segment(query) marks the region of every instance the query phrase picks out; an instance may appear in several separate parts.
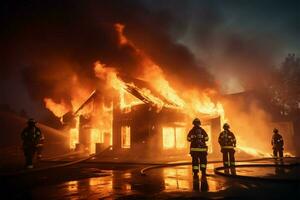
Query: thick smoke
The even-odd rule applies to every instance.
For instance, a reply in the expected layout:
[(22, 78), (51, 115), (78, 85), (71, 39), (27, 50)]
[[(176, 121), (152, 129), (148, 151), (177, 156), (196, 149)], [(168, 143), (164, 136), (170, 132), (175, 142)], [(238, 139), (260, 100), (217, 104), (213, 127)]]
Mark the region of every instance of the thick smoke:
[[(5, 49), (2, 53), (4, 57), (5, 68), (1, 68), (1, 75), (5, 76), (21, 71), (23, 79), (29, 93), (33, 99), (40, 101), (45, 97), (52, 97), (59, 104), (61, 100), (70, 105), (70, 91), (75, 90), (78, 85), (92, 89), (97, 85), (101, 87), (99, 80), (96, 81), (93, 70), (94, 61), (100, 60), (110, 66), (117, 68), (120, 72), (129, 76), (136, 76), (139, 70), (139, 62), (130, 47), (120, 48), (118, 44), (118, 36), (114, 28), (114, 23), (123, 23), (126, 27), (125, 34), (151, 57), (157, 64), (161, 66), (163, 71), (171, 77), (182, 81), (186, 84), (196, 85), (206, 88), (214, 87), (213, 78), (203, 67), (198, 65), (192, 53), (182, 45), (175, 43), (169, 32), (172, 16), (167, 12), (152, 13), (137, 1), (86, 1), (82, 2), (66, 1), (28, 1), (20, 3), (9, 2), (5, 4), (5, 28), (2, 38)], [(72, 81), (77, 83), (72, 85), (75, 88), (70, 88)]]
[[(158, 6), (150, 3), (154, 10), (161, 10), (162, 8), (172, 12), (177, 17), (173, 24), (171, 30), (181, 29), (186, 30), (179, 33), (174, 31), (173, 35), (175, 35), (178, 41), (188, 46), (197, 58), (203, 60), (209, 68), (225, 93), (231, 93), (246, 90), (260, 88), (265, 85), (274, 72), (274, 66), (279, 65), (281, 61), (288, 51), (298, 51), (299, 41), (296, 36), (299, 34), (299, 29), (295, 22), (300, 16), (296, 8), (298, 3), (290, 1), (289, 3), (266, 1), (262, 2), (258, 1), (244, 2), (228, 1), (224, 2), (216, 1), (202, 1), (193, 0), (186, 1), (186, 5), (182, 7), (184, 11), (173, 10), (173, 4)], [(183, 29), (181, 23), (176, 23), (183, 20), (187, 23)]]

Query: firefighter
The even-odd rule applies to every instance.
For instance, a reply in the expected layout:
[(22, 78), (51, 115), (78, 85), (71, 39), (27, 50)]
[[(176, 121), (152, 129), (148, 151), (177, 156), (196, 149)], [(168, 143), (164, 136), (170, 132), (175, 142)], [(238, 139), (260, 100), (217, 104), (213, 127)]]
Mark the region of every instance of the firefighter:
[(234, 156), (235, 152), (234, 148), (236, 147), (236, 140), (234, 134), (229, 130), (230, 128), (229, 124), (225, 123), (223, 126), (224, 131), (221, 132), (219, 136), (218, 141), (221, 147), (221, 151), (223, 155), (223, 161), (224, 167), (235, 166), (235, 158)]
[(36, 126), (36, 122), (33, 118), (29, 119), (27, 123), (27, 127), (23, 130), (21, 134), (21, 138), (23, 143), (23, 150), (25, 158), (26, 166), (28, 169), (33, 168), (33, 159), (35, 154), (37, 150), (37, 146), (39, 143), (42, 136), (42, 134), (39, 128), (37, 127)]
[(273, 134), (271, 143), (273, 147), (273, 152), (274, 158), (278, 158), (277, 155), (279, 152), (279, 158), (282, 159), (283, 157), (283, 152), (284, 148), (283, 147), (284, 143), (283, 138), (279, 133), (278, 129), (274, 128), (273, 133), (275, 134)]
[(193, 174), (194, 178), (198, 178), (199, 166), (199, 159), (200, 161), (200, 168), (202, 175), (206, 175), (207, 155), (207, 149), (206, 143), (209, 139), (207, 134), (205, 130), (201, 127), (201, 123), (199, 119), (195, 118), (193, 122), (194, 127), (189, 131), (187, 138), (188, 141), (191, 142), (190, 149), (190, 153), (192, 158), (192, 162)]

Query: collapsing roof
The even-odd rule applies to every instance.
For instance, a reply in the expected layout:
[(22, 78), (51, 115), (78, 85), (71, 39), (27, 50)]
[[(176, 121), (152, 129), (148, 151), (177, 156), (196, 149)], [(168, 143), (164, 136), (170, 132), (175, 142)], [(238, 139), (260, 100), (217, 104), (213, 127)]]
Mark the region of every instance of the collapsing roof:
[[(124, 86), (125, 86), (123, 89), (144, 103), (151, 106), (158, 106), (159, 103), (161, 107), (165, 107), (180, 108), (175, 102), (172, 102), (168, 100), (157, 92), (146, 82), (142, 80), (133, 78), (126, 77), (122, 77), (122, 81), (124, 82)], [(94, 90), (84, 103), (83, 102), (79, 108), (74, 112), (74, 115), (76, 115), (97, 96), (99, 92), (96, 90)]]

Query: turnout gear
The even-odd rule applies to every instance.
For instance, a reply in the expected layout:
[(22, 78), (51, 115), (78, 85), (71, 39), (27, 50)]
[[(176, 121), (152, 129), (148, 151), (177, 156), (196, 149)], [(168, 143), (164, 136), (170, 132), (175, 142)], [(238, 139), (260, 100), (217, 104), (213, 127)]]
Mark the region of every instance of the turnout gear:
[(279, 153), (279, 156), (282, 160), (283, 156), (283, 152), (284, 148), (283, 149), (284, 143), (283, 138), (279, 133), (278, 129), (275, 128), (273, 131), (274, 133), (272, 137), (272, 139), (271, 143), (273, 147), (273, 152), (274, 158), (277, 158), (277, 154)]
[(223, 125), (224, 131), (221, 132), (219, 136), (218, 141), (221, 147), (221, 151), (223, 155), (223, 163), (225, 167), (231, 166), (235, 166), (235, 158), (234, 156), (235, 152), (234, 147), (236, 147), (236, 139), (234, 135), (229, 129), (230, 128), (229, 124), (226, 123)]
[(37, 150), (37, 146), (39, 143), (42, 136), (42, 134), (39, 128), (35, 126), (36, 122), (32, 119), (29, 119), (28, 122), (28, 126), (23, 130), (21, 134), (21, 138), (23, 143), (22, 145), (25, 158), (26, 166), (28, 168), (32, 168), (33, 166), (33, 162), (32, 161), (35, 154)]
[(208, 149), (206, 143), (209, 139), (207, 134), (204, 129), (199, 126), (201, 125), (194, 125), (194, 126), (189, 132), (187, 138), (188, 141), (191, 142), (190, 149), (190, 153), (192, 157), (192, 167), (194, 175), (196, 178), (198, 176), (199, 168), (199, 159), (200, 161), (200, 168), (201, 172), (205, 175), (206, 174), (207, 156), (207, 151)]
[(201, 122), (199, 118), (195, 118), (193, 121), (193, 125), (196, 126), (200, 126), (201, 124)]
[(230, 128), (229, 124), (227, 123), (226, 122), (223, 126), (223, 130), (224, 128), (225, 130)]

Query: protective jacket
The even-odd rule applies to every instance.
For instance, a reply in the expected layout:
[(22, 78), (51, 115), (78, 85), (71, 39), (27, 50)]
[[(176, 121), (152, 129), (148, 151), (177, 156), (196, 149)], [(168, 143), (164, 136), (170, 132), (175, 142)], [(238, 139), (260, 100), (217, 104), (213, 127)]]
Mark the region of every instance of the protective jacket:
[(41, 133), (40, 129), (34, 126), (35, 127), (27, 127), (22, 131), (21, 136), (23, 143), (23, 148), (35, 148), (39, 143), (42, 137), (42, 133)]
[(273, 149), (283, 149), (284, 141), (283, 142), (283, 137), (278, 133), (274, 133), (274, 135), (273, 135), (271, 143), (273, 147)]
[(207, 134), (205, 130), (199, 126), (194, 126), (189, 132), (187, 138), (188, 141), (191, 142), (190, 148), (190, 152), (205, 152), (207, 151), (207, 147), (206, 142), (209, 139)]
[(221, 146), (222, 149), (233, 149), (236, 145), (236, 139), (234, 135), (231, 131), (227, 130), (225, 130), (221, 132), (219, 136), (218, 141)]

